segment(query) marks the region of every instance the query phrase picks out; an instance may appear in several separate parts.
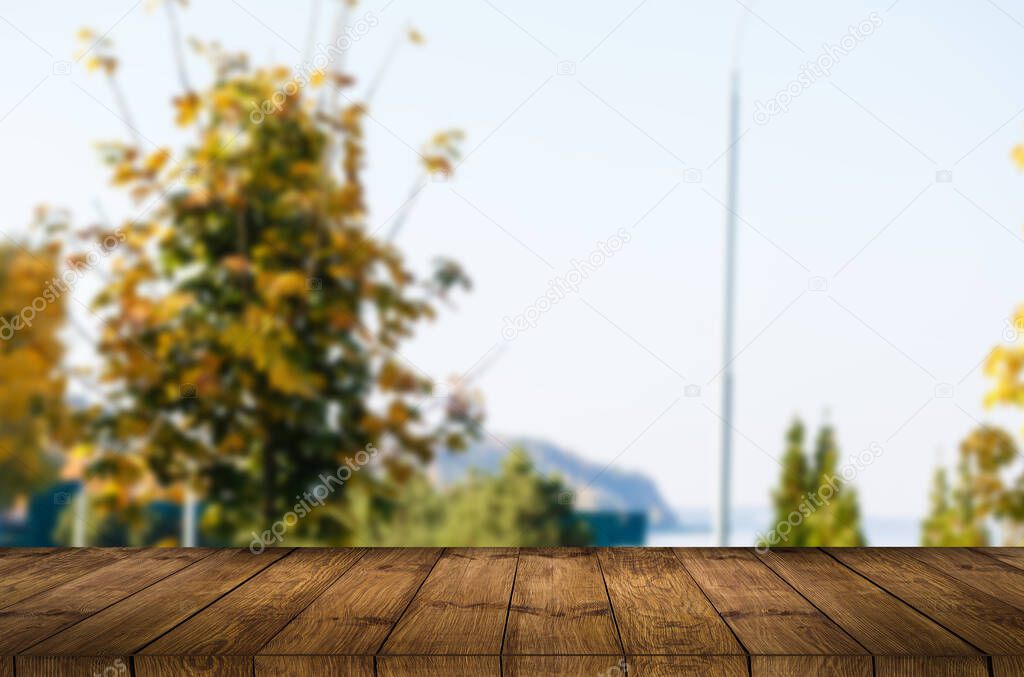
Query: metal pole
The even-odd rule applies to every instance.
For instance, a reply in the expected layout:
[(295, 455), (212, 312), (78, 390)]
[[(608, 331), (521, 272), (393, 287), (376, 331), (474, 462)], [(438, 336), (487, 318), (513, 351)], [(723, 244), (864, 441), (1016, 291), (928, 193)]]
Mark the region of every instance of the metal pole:
[(181, 542), (182, 546), (187, 548), (196, 547), (196, 526), (195, 522), (196, 504), (196, 499), (194, 491), (190, 484), (186, 484), (184, 488)]
[(723, 351), (724, 375), (723, 379), (721, 448), (719, 459), (719, 474), (718, 503), (715, 518), (715, 533), (717, 546), (724, 547), (729, 545), (730, 529), (733, 399), (733, 359), (735, 283), (737, 174), (739, 155), (739, 117), (740, 113), (739, 72), (736, 68), (732, 75), (730, 109), (727, 193)]
[(72, 535), (71, 543), (73, 547), (83, 547), (87, 545), (87, 526), (86, 513), (88, 509), (88, 498), (86, 494), (86, 482), (83, 474), (79, 491), (74, 498), (73, 514)]

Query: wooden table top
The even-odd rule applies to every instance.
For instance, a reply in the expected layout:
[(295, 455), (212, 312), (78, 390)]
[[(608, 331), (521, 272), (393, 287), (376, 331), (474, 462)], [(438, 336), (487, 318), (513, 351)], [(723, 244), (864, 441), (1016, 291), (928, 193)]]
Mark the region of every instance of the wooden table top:
[(760, 552), (750, 549), (518, 549), (514, 548), (386, 549), (270, 549), (257, 555), (243, 549), (0, 549), (0, 677), (49, 675), (154, 676), (207, 675), (240, 676), (575, 675), (606, 677), (678, 675), (741, 676), (1024, 676), (1024, 549), (807, 549)]

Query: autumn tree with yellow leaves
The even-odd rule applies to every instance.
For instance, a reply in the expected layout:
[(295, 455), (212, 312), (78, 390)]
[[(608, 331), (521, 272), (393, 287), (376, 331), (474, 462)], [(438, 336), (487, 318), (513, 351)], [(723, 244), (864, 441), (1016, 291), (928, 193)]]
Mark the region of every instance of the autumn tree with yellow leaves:
[[(326, 67), (302, 75), (282, 67), (252, 67), (244, 55), (227, 53), (217, 45), (192, 43), (211, 63), (213, 80), (203, 89), (191, 89), (180, 59), (183, 90), (173, 101), (177, 125), (194, 131), (195, 140), (182, 149), (144, 152), (139, 139), (101, 145), (114, 182), (138, 202), (142, 215), (122, 224), (126, 239), (112, 256), (111, 281), (95, 299), (95, 310), (103, 319), (100, 352), (108, 404), (93, 426), (94, 473), (114, 477), (143, 468), (165, 486), (189, 485), (208, 500), (202, 521), (207, 533), (236, 543), (282, 519), (315, 484), (367, 448), (377, 451), (371, 467), (352, 472), (344, 486), (332, 488), (330, 500), (291, 529), (290, 538), (347, 543), (353, 531), (347, 503), (351, 491), (365, 500), (388, 496), (440, 447), (459, 448), (479, 423), (477, 409), (429, 408), (432, 382), (396, 352), (421, 324), (435, 317), (436, 299), (469, 282), (458, 265), (444, 259), (433, 274), (418, 279), (392, 244), (369, 224), (361, 174), (366, 152), (363, 128), (369, 107), (356, 99), (356, 79), (345, 70), (341, 54)], [(445, 132), (423, 148), (424, 172), (450, 172), (456, 159), (458, 134)], [(84, 32), (89, 64), (108, 78), (118, 99), (117, 62), (110, 40)], [(354, 3), (339, 2), (339, 26)]]
[[(982, 425), (970, 433), (961, 444), (955, 481), (952, 485), (944, 468), (936, 469), (933, 479), (930, 511), (922, 526), (922, 545), (937, 546), (986, 546), (993, 540), (990, 525), (998, 527), (1000, 541), (1008, 545), (1024, 545), (1024, 472), (1012, 476), (1021, 458), (1020, 450), (1010, 434), (994, 426)], [(1014, 314), (1007, 338), (1012, 339), (1008, 343), (996, 346), (990, 353), (985, 364), (985, 373), (993, 383), (985, 398), (985, 406), (1024, 407), (1024, 306)], [(1024, 169), (1024, 143), (1013, 148), (1012, 157), (1018, 168)]]
[(0, 246), (0, 509), (8, 508), (16, 500), (42, 487), (55, 476), (61, 457), (63, 446), (70, 438), (72, 426), (65, 400), (66, 378), (61, 368), (65, 350), (59, 334), (64, 327), (65, 306), (60, 246), (54, 243), (18, 243), (11, 241)]

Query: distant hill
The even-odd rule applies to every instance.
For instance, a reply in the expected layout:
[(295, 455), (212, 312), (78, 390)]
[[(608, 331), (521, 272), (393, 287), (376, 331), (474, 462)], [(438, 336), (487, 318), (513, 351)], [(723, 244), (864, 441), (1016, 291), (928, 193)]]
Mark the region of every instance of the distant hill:
[(466, 475), (471, 468), (486, 474), (496, 474), (509, 448), (522, 447), (531, 457), (537, 470), (543, 475), (558, 475), (575, 492), (574, 503), (580, 510), (605, 510), (643, 512), (647, 514), (649, 527), (653, 529), (673, 529), (679, 526), (675, 513), (659, 493), (655, 484), (649, 477), (637, 472), (625, 472), (613, 466), (603, 470), (605, 464), (587, 461), (576, 454), (545, 441), (527, 438), (505, 438), (505, 446), (492, 439), (478, 441), (463, 452), (440, 454), (432, 465), (431, 475), (442, 486), (449, 485)]

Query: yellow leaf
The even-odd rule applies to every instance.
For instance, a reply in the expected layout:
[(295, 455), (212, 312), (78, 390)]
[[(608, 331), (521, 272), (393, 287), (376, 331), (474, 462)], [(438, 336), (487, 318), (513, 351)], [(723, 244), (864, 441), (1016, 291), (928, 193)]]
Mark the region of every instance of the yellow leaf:
[(174, 98), (173, 102), (177, 110), (176, 122), (179, 126), (183, 127), (187, 126), (196, 120), (199, 112), (200, 100), (199, 96), (193, 92), (189, 92), (183, 96)]
[(159, 171), (166, 163), (170, 156), (170, 150), (162, 148), (149, 155), (144, 162), (144, 167), (147, 172), (155, 173)]
[(1013, 148), (1011, 155), (1012, 158), (1019, 168), (1024, 168), (1024, 145), (1018, 145)]

